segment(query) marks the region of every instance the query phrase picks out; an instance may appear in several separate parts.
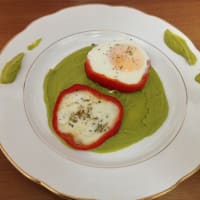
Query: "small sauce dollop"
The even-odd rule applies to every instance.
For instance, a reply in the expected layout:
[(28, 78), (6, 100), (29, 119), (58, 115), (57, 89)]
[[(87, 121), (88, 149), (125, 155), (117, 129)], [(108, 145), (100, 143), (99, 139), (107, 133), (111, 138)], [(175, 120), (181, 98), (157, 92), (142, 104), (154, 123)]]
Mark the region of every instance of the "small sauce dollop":
[(178, 54), (184, 57), (190, 65), (192, 65), (196, 64), (197, 60), (197, 58), (193, 52), (190, 49), (186, 42), (183, 38), (167, 29), (164, 33), (164, 41), (168, 47)]
[(200, 73), (195, 76), (195, 81), (199, 83), (200, 85)]
[(0, 83), (5, 83), (5, 84), (14, 82), (21, 67), (22, 62), (24, 55), (24, 53), (22, 52), (18, 54), (5, 64), (5, 65), (2, 70), (0, 77)]
[(27, 46), (27, 49), (30, 51), (37, 47), (41, 42), (42, 40), (42, 38), (40, 38), (34, 41), (34, 42)]

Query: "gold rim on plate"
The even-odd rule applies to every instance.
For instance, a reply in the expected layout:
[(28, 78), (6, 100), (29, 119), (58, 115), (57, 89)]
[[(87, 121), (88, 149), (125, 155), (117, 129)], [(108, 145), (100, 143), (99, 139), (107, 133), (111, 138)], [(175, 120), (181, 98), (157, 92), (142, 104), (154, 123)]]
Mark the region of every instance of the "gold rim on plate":
[[(75, 200), (96, 200), (94, 199), (85, 199), (77, 197), (70, 196), (60, 192), (50, 186), (46, 183), (34, 177), (26, 172), (21, 168), (17, 165), (17, 164), (10, 156), (2, 145), (3, 144), (0, 144), (0, 148), (2, 152), (4, 155), (8, 160), (20, 173), (33, 182), (39, 185), (40, 185), (56, 195), (64, 199), (70, 199), (68, 198)], [(170, 187), (166, 189), (161, 192), (149, 196), (141, 199), (139, 200), (150, 200), (155, 199), (164, 195), (170, 192), (176, 188), (184, 181), (196, 173), (200, 170), (200, 166), (199, 164), (196, 168), (181, 178), (173, 185)]]

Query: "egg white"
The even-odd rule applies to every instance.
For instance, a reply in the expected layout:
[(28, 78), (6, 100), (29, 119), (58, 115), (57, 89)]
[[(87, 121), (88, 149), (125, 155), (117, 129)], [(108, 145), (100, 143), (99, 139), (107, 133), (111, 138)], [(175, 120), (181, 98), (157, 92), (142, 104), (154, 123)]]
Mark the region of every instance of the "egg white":
[[(59, 107), (57, 117), (58, 129), (63, 133), (72, 135), (76, 143), (82, 144), (84, 145), (88, 145), (94, 142), (100, 138), (104, 133), (110, 130), (113, 126), (119, 113), (118, 107), (113, 103), (102, 99), (98, 99), (97, 97), (86, 91), (78, 91), (68, 94), (63, 98)], [(81, 109), (87, 112), (88, 104), (92, 108), (90, 112), (90, 117), (84, 119), (76, 117), (77, 121), (75, 124), (70, 118), (74, 113), (76, 113)], [(102, 124), (107, 124), (105, 130), (99, 131), (95, 131), (99, 123)]]
[[(133, 42), (131, 41), (115, 41), (113, 42), (109, 42), (97, 45), (88, 53), (87, 58), (93, 71), (94, 71), (99, 74), (102, 74), (111, 79), (114, 79), (126, 84), (136, 84), (141, 80), (143, 76), (146, 72), (148, 70), (149, 66), (150, 59), (146, 52), (139, 46)], [(141, 69), (130, 71), (126, 71), (116, 70), (109, 58), (108, 54), (111, 48), (112, 48), (117, 44), (127, 45), (138, 49), (141, 55), (141, 59), (144, 59), (144, 65), (139, 68)]]

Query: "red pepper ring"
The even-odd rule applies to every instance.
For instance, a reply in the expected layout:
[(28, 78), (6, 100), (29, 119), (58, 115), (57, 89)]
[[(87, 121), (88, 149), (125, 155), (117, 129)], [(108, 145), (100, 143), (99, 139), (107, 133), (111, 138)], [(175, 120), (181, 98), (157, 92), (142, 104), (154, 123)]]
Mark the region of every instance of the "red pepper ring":
[(92, 69), (91, 65), (88, 59), (86, 59), (85, 66), (85, 70), (87, 75), (89, 79), (93, 80), (95, 82), (99, 83), (100, 85), (109, 89), (116, 90), (123, 92), (131, 92), (139, 90), (143, 88), (148, 79), (148, 77), (151, 65), (150, 66), (150, 61), (148, 61), (148, 67), (146, 71), (143, 75), (139, 82), (135, 84), (126, 84), (115, 79), (112, 79), (106, 76), (107, 75), (100, 74), (96, 72)]
[[(87, 150), (95, 148), (102, 144), (104, 141), (113, 136), (116, 134), (120, 127), (123, 115), (123, 108), (121, 103), (115, 98), (114, 97), (103, 94), (96, 90), (88, 86), (79, 84), (75, 84), (61, 92), (56, 101), (53, 111), (53, 117), (52, 122), (53, 128), (57, 135), (61, 137), (64, 141), (72, 147), (76, 149), (83, 150)], [(115, 121), (112, 126), (107, 132), (103, 133), (101, 137), (91, 144), (87, 145), (80, 144), (75, 142), (73, 136), (70, 134), (63, 133), (59, 130), (58, 125), (58, 118), (57, 114), (58, 112), (59, 106), (65, 96), (76, 91), (86, 91), (93, 95), (99, 99), (102, 99), (113, 103), (118, 107), (119, 111)]]

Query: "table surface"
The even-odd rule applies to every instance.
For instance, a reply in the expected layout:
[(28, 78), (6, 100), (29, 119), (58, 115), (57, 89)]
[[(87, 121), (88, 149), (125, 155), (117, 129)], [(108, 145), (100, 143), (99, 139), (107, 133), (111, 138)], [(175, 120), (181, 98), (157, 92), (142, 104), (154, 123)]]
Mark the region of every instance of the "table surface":
[[(148, 13), (164, 19), (171, 23), (187, 35), (193, 42), (198, 49), (200, 49), (200, 7), (200, 0), (170, 0), (166, 1), (160, 0), (116, 0), (103, 0), (99, 1), (85, 0), (15, 0), (0, 0), (0, 49), (16, 34), (22, 30), (32, 21), (42, 16), (56, 11), (62, 8), (77, 5), (89, 3), (104, 3), (112, 5), (124, 5), (136, 8)], [(13, 200), (59, 200), (60, 198), (38, 185), (32, 182), (23, 176), (9, 163), (0, 151), (0, 199)], [(194, 175), (182, 183), (174, 190), (163, 196), (158, 198), (158, 200), (200, 200), (200, 171)]]

